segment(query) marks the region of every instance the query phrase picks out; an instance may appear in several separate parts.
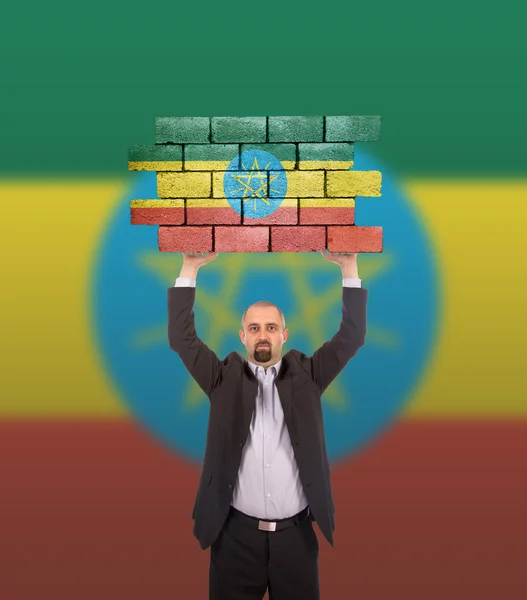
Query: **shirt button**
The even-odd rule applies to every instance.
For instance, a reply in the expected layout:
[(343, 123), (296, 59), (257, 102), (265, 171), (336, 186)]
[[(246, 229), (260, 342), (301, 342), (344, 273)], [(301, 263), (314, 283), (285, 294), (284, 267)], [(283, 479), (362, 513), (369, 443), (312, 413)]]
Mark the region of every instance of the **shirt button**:
[(268, 492), (267, 497), (271, 497), (271, 494), (269, 493)]
[(267, 464), (266, 467), (269, 468), (270, 468), (270, 464)]
[(267, 440), (268, 439), (271, 437), (268, 435), (265, 436)]

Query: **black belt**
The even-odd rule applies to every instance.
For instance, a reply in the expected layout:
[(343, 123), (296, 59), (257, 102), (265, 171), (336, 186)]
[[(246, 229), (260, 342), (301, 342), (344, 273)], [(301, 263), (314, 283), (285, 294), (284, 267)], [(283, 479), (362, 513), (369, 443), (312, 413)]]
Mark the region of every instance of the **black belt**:
[(309, 505), (304, 509), (292, 517), (273, 521), (260, 519), (247, 515), (244, 513), (231, 506), (229, 514), (230, 518), (237, 518), (261, 530), (270, 532), (283, 530), (296, 525), (310, 516)]

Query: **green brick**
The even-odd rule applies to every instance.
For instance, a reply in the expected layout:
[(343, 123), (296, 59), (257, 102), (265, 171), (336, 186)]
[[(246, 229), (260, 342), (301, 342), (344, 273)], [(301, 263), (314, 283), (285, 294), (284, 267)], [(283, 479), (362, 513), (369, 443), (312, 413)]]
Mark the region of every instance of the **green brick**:
[(156, 143), (206, 143), (210, 142), (210, 123), (208, 117), (156, 117)]
[(266, 117), (212, 117), (211, 121), (212, 133), (212, 142), (217, 143), (257, 143), (266, 141)]
[(268, 144), (243, 144), (241, 147), (241, 154), (247, 150), (261, 150), (269, 153), (276, 157), (283, 165), (286, 170), (294, 169), (296, 165), (296, 144), (266, 143)]
[(280, 117), (269, 117), (268, 126), (269, 142), (323, 142), (323, 116), (282, 116)]
[(381, 121), (380, 116), (326, 116), (326, 131), (325, 142), (332, 142), (376, 141), (380, 139)]
[(354, 160), (354, 147), (352, 143), (299, 143), (299, 161), (344, 161), (348, 162)]
[(182, 161), (182, 145), (170, 145), (134, 145), (129, 148), (129, 156), (128, 160), (134, 162), (146, 162), (169, 161)]
[[(228, 166), (234, 158), (239, 156), (239, 144), (189, 144), (185, 146), (185, 170), (219, 170), (223, 171), (228, 170)], [(239, 170), (239, 159), (233, 165), (230, 170)]]

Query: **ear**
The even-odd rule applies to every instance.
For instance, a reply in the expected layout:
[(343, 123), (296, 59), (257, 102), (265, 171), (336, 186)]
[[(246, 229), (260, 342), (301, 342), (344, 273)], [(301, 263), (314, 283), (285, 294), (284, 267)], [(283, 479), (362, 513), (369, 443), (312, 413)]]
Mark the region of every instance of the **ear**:
[(245, 345), (245, 335), (243, 330), (241, 330), (239, 331), (240, 339), (243, 345)]
[(283, 332), (283, 343), (285, 343), (288, 337), (288, 329), (285, 329)]

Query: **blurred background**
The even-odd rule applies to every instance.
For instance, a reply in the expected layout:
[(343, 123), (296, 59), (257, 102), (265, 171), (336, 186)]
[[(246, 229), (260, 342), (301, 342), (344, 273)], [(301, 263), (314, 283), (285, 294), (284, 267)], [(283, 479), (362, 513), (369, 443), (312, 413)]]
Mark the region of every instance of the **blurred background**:
[[(487, 8), (450, 1), (429, 7), (415, 1), (360, 7), (346, 2), (306, 3), (108, 5), (97, 0), (85, 6), (62, 2), (4, 7), (1, 26), (0, 200), (1, 332), (0, 443), (0, 600), (206, 599), (209, 558), (192, 536), (191, 514), (204, 446), (209, 402), (188, 376), (166, 338), (166, 291), (178, 275), (182, 256), (158, 253), (155, 227), (129, 225), (129, 199), (155, 197), (155, 176), (126, 171), (129, 145), (154, 142), (156, 116), (381, 114), (382, 141), (356, 145), (356, 167), (383, 171), (383, 197), (357, 199), (356, 224), (384, 226), (384, 253), (359, 256), (359, 273), (369, 293), (367, 343), (323, 396), (336, 511), (335, 549), (319, 537), (322, 599), (399, 600), (515, 600), (527, 597), (527, 392), (524, 380), (526, 349), (526, 152), (525, 7), (518, 2)], [(341, 281), (339, 269), (316, 254), (224, 254), (199, 272), (196, 305), (197, 332), (222, 357), (234, 349), (244, 353), (238, 337), (240, 314), (253, 300), (269, 299), (283, 308), (290, 333), (288, 345), (310, 353), (332, 335), (340, 320)]]

